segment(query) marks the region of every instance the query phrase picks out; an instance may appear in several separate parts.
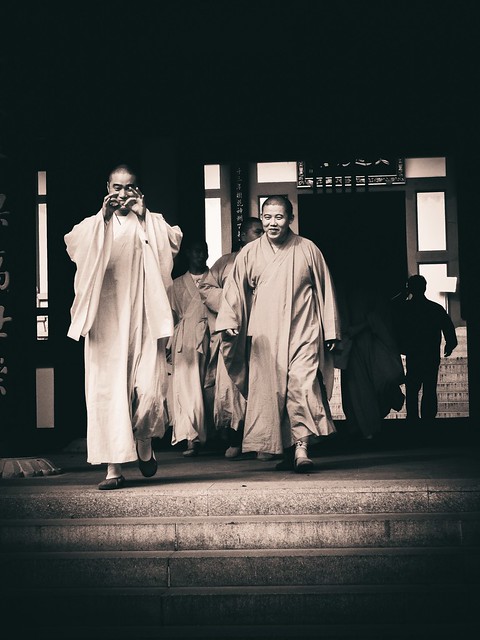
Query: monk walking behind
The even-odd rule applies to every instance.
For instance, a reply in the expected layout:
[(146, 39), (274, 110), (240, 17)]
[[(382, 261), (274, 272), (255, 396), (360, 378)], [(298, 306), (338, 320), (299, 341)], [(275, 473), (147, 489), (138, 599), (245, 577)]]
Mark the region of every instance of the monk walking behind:
[[(225, 458), (236, 458), (240, 455), (246, 407), (246, 401), (228, 374), (225, 366), (220, 348), (221, 334), (217, 333), (212, 335), (210, 345), (209, 380), (207, 384), (214, 386), (214, 396), (213, 419), (216, 430), (225, 429), (229, 446), (225, 453)], [(212, 319), (211, 322), (214, 328), (216, 318), (221, 304), (223, 288), (227, 278), (232, 268), (239, 251), (234, 251), (220, 257), (211, 268), (209, 272), (199, 286), (200, 293)], [(263, 228), (260, 219), (255, 217), (247, 217), (240, 225), (240, 243), (241, 247), (259, 238), (263, 233)]]
[(188, 271), (173, 281), (172, 296), (172, 306), (175, 323), (175, 329), (171, 347), (172, 363), (172, 419), (173, 424), (172, 445), (187, 440), (187, 449), (182, 453), (186, 457), (197, 457), (201, 445), (205, 443), (207, 438), (207, 427), (206, 396), (204, 390), (204, 384), (209, 358), (210, 333), (208, 324), (207, 309), (199, 293), (199, 287), (208, 273), (207, 261), (208, 257), (208, 248), (205, 240), (194, 240), (189, 242), (185, 250), (188, 262)]

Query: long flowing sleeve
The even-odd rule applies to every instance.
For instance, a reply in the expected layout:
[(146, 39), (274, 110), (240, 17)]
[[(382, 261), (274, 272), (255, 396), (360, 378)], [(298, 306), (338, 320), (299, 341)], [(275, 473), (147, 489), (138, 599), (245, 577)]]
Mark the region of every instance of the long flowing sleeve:
[(248, 368), (247, 345), (247, 334), (249, 315), (249, 293), (246, 265), (247, 252), (242, 253), (235, 261), (224, 285), (222, 299), (217, 317), (215, 329), (216, 332), (224, 332), (229, 328), (238, 331), (238, 335), (230, 337), (222, 333), (222, 351), (224, 362), (230, 377), (245, 399), (248, 394)]
[(325, 349), (324, 342), (332, 340), (340, 340), (341, 336), (340, 319), (334, 286), (331, 275), (323, 255), (320, 251), (313, 243), (309, 243), (309, 247), (311, 252), (311, 266), (315, 289), (316, 290), (319, 321), (322, 327), (323, 342), (318, 347), (320, 368), (322, 375), (328, 398), (330, 399), (333, 393), (334, 377), (334, 358), (333, 353)]
[(148, 322), (153, 337), (158, 338), (170, 337), (173, 333), (173, 321), (170, 303), (170, 297), (172, 282), (173, 259), (179, 249), (182, 237), (182, 233), (179, 228), (168, 225), (161, 214), (151, 212), (147, 210), (145, 229), (140, 227), (142, 241), (145, 275), (145, 305)]
[(71, 323), (67, 336), (78, 341), (81, 336), (85, 336), (91, 327), (97, 311), (105, 272), (110, 256), (113, 235), (111, 225), (105, 223), (103, 214), (100, 210), (95, 216), (88, 217), (78, 224), (64, 237), (68, 254), (77, 267), (74, 283), (75, 298), (71, 310)]
[(231, 253), (220, 257), (212, 266), (208, 273), (199, 285), (199, 291), (204, 303), (213, 314), (217, 315), (219, 311), (222, 299), (223, 291), (223, 287), (227, 276), (230, 271), (235, 259), (237, 253)]
[(340, 318), (334, 285), (331, 275), (325, 260), (321, 252), (317, 249), (313, 254), (312, 266), (315, 285), (318, 296), (319, 308), (320, 316), (323, 327), (324, 341), (341, 340)]

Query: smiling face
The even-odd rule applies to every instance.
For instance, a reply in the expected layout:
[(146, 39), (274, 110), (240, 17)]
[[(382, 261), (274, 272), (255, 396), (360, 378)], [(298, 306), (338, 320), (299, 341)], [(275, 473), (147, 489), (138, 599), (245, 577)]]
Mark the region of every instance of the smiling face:
[(133, 190), (136, 185), (136, 177), (128, 171), (117, 171), (111, 174), (109, 181), (107, 184), (107, 190), (109, 194), (115, 194), (118, 205), (117, 214), (125, 215), (129, 212), (129, 208), (124, 206), (127, 199), (136, 196)]
[(272, 244), (277, 246), (284, 243), (289, 233), (290, 224), (291, 220), (286, 212), (286, 208), (283, 204), (275, 203), (264, 205), (261, 217), (264, 231)]

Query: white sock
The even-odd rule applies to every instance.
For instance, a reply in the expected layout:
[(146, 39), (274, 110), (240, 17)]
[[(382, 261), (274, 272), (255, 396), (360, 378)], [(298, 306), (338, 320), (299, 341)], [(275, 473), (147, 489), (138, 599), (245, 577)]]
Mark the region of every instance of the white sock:
[(121, 476), (121, 464), (112, 463), (108, 463), (106, 479), (116, 478)]

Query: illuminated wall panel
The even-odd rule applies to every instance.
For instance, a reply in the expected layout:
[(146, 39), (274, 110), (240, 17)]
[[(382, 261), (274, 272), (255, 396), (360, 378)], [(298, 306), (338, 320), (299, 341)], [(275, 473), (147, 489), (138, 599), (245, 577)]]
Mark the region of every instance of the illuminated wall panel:
[(417, 194), (417, 218), (418, 240), (418, 251), (446, 250), (447, 246), (446, 241), (445, 192), (421, 192)]

